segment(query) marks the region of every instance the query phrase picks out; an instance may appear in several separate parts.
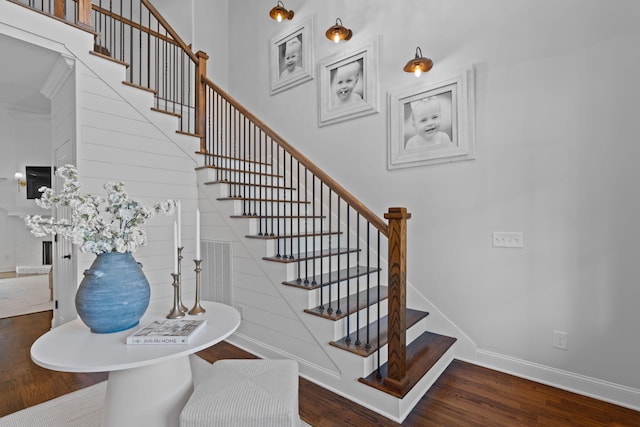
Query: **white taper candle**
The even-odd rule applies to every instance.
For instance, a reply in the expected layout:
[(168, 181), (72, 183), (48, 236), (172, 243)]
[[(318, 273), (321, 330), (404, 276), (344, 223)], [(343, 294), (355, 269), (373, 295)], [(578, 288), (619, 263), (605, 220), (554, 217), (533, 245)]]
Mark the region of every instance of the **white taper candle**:
[(178, 274), (178, 254), (177, 250), (178, 246), (178, 238), (177, 225), (175, 221), (174, 220), (173, 227), (173, 234), (174, 232), (173, 241), (173, 245), (171, 253), (172, 253), (173, 261), (173, 273)]
[(200, 260), (201, 258), (201, 250), (200, 245), (201, 247), (200, 236), (200, 212), (198, 208), (196, 211), (196, 260)]
[(182, 247), (181, 232), (181, 227), (182, 223), (181, 218), (181, 203), (178, 199), (177, 204), (177, 246), (178, 248)]

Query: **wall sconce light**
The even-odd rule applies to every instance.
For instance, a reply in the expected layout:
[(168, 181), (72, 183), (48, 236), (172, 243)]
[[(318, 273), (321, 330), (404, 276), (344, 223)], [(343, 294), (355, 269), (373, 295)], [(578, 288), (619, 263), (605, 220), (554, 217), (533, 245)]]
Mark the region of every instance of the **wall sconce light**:
[(26, 186), (26, 182), (23, 178), (23, 174), (19, 172), (16, 172), (14, 176), (14, 179), (17, 181), (18, 185), (18, 190), (20, 193), (20, 187), (24, 187)]
[(344, 27), (340, 18), (336, 18), (336, 24), (330, 27), (326, 32), (326, 37), (330, 40), (335, 41), (333, 42), (338, 43), (342, 40), (346, 41), (350, 40), (353, 34), (351, 30)]
[(433, 66), (433, 62), (431, 59), (422, 57), (422, 53), (420, 47), (417, 47), (416, 50), (415, 57), (407, 62), (403, 69), (405, 72), (414, 73), (416, 77), (420, 77), (421, 74), (429, 71)]
[(283, 1), (278, 1), (276, 6), (271, 9), (269, 13), (270, 17), (275, 20), (279, 22), (283, 21), (285, 19), (291, 20), (294, 15), (294, 10), (287, 10), (282, 2)]

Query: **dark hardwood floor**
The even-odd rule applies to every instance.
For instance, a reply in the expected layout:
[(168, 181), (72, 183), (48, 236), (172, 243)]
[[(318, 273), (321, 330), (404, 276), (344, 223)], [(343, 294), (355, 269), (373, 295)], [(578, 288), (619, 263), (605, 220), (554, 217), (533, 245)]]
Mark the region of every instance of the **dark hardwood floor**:
[[(621, 407), (460, 361), (452, 363), (405, 420), (401, 426), (640, 426), (640, 413)], [(80, 374), (56, 372), (37, 367), (30, 359), (28, 350), (35, 339), (49, 329), (52, 313), (49, 311), (0, 320), (0, 417), (19, 410), (107, 379), (105, 374)], [(301, 378), (299, 396), (301, 417), (314, 427), (363, 426), (398, 426), (398, 424)], [(202, 357), (211, 362), (219, 359), (238, 358), (253, 358), (255, 356), (224, 342), (198, 353)]]

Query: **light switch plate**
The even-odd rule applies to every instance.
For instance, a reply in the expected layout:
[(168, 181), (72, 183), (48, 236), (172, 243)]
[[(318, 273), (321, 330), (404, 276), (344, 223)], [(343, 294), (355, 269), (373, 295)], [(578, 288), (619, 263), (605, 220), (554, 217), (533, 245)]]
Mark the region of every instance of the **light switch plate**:
[(523, 239), (523, 232), (493, 232), (492, 237), (493, 245), (494, 247), (513, 248), (524, 248)]

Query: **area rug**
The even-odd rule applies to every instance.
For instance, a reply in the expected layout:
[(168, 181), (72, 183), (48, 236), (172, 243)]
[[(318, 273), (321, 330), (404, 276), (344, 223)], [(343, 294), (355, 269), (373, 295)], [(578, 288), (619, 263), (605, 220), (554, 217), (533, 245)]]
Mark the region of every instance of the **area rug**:
[[(38, 426), (51, 427), (97, 427), (101, 426), (102, 408), (105, 397), (107, 381), (99, 383), (8, 415), (0, 419), (0, 427), (34, 427)], [(190, 356), (191, 366), (195, 384), (198, 382), (198, 378), (202, 376), (209, 363), (197, 356)], [(312, 427), (302, 420), (301, 427)]]
[(48, 275), (32, 275), (0, 280), (0, 318), (3, 318), (49, 310), (53, 310), (53, 303), (50, 299), (50, 293)]
[(105, 396), (107, 383), (104, 381), (94, 385), (59, 397), (0, 418), (0, 427), (29, 427), (33, 426), (58, 427), (97, 427), (101, 426), (102, 406)]

